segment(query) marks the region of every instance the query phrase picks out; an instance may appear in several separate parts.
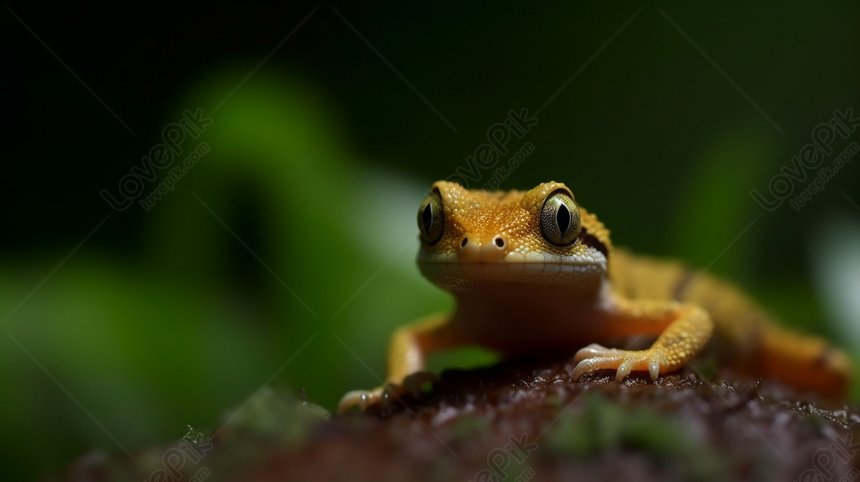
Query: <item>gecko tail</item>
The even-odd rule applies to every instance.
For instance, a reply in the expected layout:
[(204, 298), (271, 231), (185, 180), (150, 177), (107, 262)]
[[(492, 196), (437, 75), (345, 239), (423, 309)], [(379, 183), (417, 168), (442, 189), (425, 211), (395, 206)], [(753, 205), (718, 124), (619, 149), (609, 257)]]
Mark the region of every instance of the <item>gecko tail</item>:
[(762, 376), (777, 378), (801, 390), (814, 390), (833, 398), (844, 398), (852, 379), (852, 364), (848, 355), (821, 338), (799, 332), (773, 324), (766, 324), (763, 328), (757, 353), (759, 371)]

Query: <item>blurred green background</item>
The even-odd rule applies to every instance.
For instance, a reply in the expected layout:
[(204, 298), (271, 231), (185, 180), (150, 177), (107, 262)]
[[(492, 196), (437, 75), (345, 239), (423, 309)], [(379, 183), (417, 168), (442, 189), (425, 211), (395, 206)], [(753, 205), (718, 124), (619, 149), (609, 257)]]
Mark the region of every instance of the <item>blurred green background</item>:
[[(335, 4), (335, 8), (373, 45), (372, 49), (326, 4), (277, 47), (317, 7), (316, 3), (258, 7), (215, 4), (206, 7), (88, 10), (75, 6), (50, 9), (12, 3), (2, 17), (6, 71), (4, 78), (4, 234), (0, 248), (0, 300), (4, 338), (0, 345), (0, 454), (12, 480), (59, 469), (93, 447), (114, 451), (177, 439), (189, 425), (216, 430), (229, 407), (237, 407), (264, 384), (306, 390), (311, 400), (331, 409), (345, 390), (377, 386), (389, 331), (410, 319), (451, 307), (451, 298), (421, 279), (415, 266), (415, 211), (431, 181), (451, 176), (486, 138), (487, 129), (513, 110), (539, 111), (537, 125), (510, 149), (532, 141), (536, 150), (501, 186), (526, 189), (548, 180), (562, 181), (612, 229), (614, 242), (641, 252), (682, 259), (736, 281), (789, 323), (828, 336), (857, 356), (860, 351), (860, 214), (860, 172), (854, 159), (799, 212), (786, 205), (764, 212), (748, 194), (766, 187), (836, 109), (860, 109), (859, 3), (812, 5), (658, 5), (733, 81), (728, 81), (654, 5), (647, 5), (618, 33), (643, 4), (534, 6), (518, 4), (431, 5)], [(203, 136), (183, 143), (186, 153), (205, 141), (211, 150), (148, 212), (137, 204), (117, 213), (98, 194), (104, 188), (117, 196), (117, 183), (160, 139), (163, 127), (200, 107), (206, 115), (217, 108)], [(133, 135), (57, 61), (21, 22), (26, 23), (128, 126)], [(470, 352), (434, 360), (434, 367), (488, 362), (486, 353)], [(761, 212), (763, 216), (727, 250), (722, 251)], [(110, 217), (66, 260), (67, 255), (110, 213)], [(145, 183), (144, 197), (165, 178), (160, 170), (156, 181)], [(834, 142), (837, 153), (860, 136)]]

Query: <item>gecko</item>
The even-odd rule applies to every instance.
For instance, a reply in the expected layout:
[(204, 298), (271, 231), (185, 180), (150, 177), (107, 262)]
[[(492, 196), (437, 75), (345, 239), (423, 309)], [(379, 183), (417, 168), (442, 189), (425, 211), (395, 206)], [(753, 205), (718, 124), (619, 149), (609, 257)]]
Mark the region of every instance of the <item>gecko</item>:
[[(679, 262), (635, 255), (611, 244), (610, 232), (598, 218), (575, 201), (573, 193), (564, 183), (545, 182), (527, 191), (493, 192), (467, 189), (456, 183), (437, 181), (418, 209), (418, 225), (421, 243), (416, 263), (424, 277), (456, 298), (456, 307), (452, 313), (434, 314), (395, 330), (388, 346), (386, 384), (371, 390), (355, 390), (344, 395), (338, 407), (341, 412), (355, 406), (361, 410), (410, 392), (417, 395), (419, 386), (435, 377), (424, 369), (428, 354), (468, 345), (483, 346), (507, 358), (547, 353), (573, 353), (572, 381), (601, 370), (614, 370), (618, 383), (633, 372), (646, 372), (651, 380), (679, 369), (713, 342), (731, 365), (756, 377), (773, 377), (802, 390), (813, 390), (833, 398), (843, 397), (852, 379), (852, 362), (846, 354), (820, 338), (785, 328), (742, 291), (720, 278), (697, 271)], [(637, 338), (655, 339), (648, 349), (629, 349)]]

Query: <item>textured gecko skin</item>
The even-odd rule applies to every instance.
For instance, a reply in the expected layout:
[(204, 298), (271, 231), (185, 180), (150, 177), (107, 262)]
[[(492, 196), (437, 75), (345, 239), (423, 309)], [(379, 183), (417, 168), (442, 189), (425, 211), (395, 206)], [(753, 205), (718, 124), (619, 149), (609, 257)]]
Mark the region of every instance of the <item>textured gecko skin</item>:
[[(801, 389), (815, 390), (834, 398), (843, 396), (851, 380), (851, 362), (845, 353), (828, 345), (824, 340), (780, 328), (765, 311), (732, 285), (679, 263), (636, 256), (622, 249), (613, 248), (607, 228), (595, 216), (576, 203), (570, 190), (562, 183), (548, 182), (527, 191), (491, 192), (467, 190), (458, 184), (440, 181), (433, 184), (430, 195), (419, 207), (418, 223), (422, 241), (417, 261), (423, 275), (436, 285), (454, 294), (458, 305), (453, 313), (433, 315), (395, 330), (389, 346), (387, 386), (350, 392), (343, 397), (339, 409), (364, 408), (416, 389), (429, 376), (423, 372), (427, 354), (464, 345), (480, 345), (509, 356), (555, 352), (575, 354), (574, 378), (603, 369), (615, 370), (618, 382), (634, 371), (647, 372), (651, 378), (679, 369), (711, 343), (726, 363), (755, 376), (774, 377)], [(633, 350), (636, 341), (656, 338), (652, 345), (644, 350)]]

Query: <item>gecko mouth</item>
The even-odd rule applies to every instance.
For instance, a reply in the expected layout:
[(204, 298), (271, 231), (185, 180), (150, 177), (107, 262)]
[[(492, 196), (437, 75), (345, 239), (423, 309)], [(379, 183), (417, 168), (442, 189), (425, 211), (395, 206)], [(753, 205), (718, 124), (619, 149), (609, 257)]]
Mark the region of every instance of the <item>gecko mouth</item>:
[(508, 262), (485, 263), (475, 262), (467, 263), (444, 262), (440, 263), (418, 263), (423, 276), (439, 286), (452, 291), (468, 290), (480, 283), (489, 282), (495, 283), (536, 284), (550, 284), (555, 286), (580, 284), (588, 280), (597, 281), (605, 275), (605, 264), (589, 263), (519, 262), (514, 263)]
[(491, 263), (479, 262), (462, 263), (454, 262), (447, 262), (443, 263), (420, 263), (420, 267), (425, 274), (433, 274), (454, 277), (464, 277), (470, 279), (491, 279), (495, 277), (532, 276), (550, 276), (560, 274), (584, 274), (601, 272), (602, 268), (598, 265), (587, 263), (567, 263), (525, 262), (518, 263), (502, 262)]
[(429, 278), (454, 278), (472, 281), (493, 280), (536, 280), (550, 277), (555, 278), (580, 278), (605, 274), (607, 266), (606, 259), (601, 252), (597, 251), (586, 256), (565, 257), (536, 254), (529, 259), (518, 253), (512, 253), (502, 259), (492, 260), (460, 261), (456, 254), (419, 254), (418, 264), (423, 274)]
[(573, 267), (592, 266), (606, 266), (607, 258), (603, 251), (591, 248), (586, 252), (581, 254), (564, 256), (546, 253), (534, 252), (523, 254), (516, 252), (509, 253), (503, 257), (495, 257), (461, 260), (456, 252), (448, 253), (442, 252), (438, 253), (419, 251), (417, 262), (421, 265), (469, 265), (492, 266), (500, 265), (519, 266), (541, 265), (552, 266), (569, 266)]

